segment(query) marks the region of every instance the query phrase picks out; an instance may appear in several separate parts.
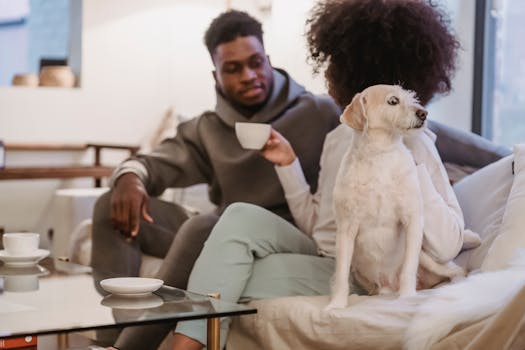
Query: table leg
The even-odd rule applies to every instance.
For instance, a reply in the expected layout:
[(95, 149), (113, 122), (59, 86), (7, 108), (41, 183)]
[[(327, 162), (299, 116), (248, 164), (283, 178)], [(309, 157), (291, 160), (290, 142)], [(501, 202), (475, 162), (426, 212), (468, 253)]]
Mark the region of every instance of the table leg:
[(220, 350), (220, 319), (219, 317), (215, 317), (213, 318), (209, 318), (207, 321), (207, 349), (210, 350)]
[(69, 346), (69, 338), (68, 333), (61, 333), (57, 334), (57, 341), (59, 349), (67, 349)]
[[(215, 317), (213, 318), (208, 318), (207, 323), (207, 350), (220, 350), (220, 317)], [(207, 296), (217, 299), (220, 299), (220, 293), (211, 293)]]

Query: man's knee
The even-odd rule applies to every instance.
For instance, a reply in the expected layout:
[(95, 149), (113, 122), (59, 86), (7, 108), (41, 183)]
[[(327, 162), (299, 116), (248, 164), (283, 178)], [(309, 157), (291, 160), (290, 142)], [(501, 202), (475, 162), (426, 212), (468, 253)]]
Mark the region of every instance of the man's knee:
[(181, 240), (203, 244), (205, 242), (219, 218), (217, 214), (202, 214), (191, 217), (184, 222), (180, 228), (175, 238), (180, 241)]
[(93, 221), (94, 223), (102, 221), (110, 220), (111, 210), (111, 191), (108, 191), (100, 196), (97, 200), (94, 207), (93, 212)]

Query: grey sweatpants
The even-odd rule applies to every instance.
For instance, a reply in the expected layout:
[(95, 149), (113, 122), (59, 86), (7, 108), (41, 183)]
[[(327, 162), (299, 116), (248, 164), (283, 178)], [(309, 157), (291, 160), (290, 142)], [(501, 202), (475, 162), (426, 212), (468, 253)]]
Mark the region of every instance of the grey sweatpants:
[[(218, 215), (213, 213), (194, 216), (189, 218), (182, 206), (151, 198), (149, 205), (149, 212), (155, 222), (151, 223), (141, 220), (138, 236), (130, 242), (120, 233), (113, 226), (110, 215), (110, 203), (111, 193), (105, 193), (96, 203), (93, 215), (92, 242), (92, 254), (91, 263), (96, 286), (101, 279), (118, 276), (138, 276), (140, 267), (142, 253), (162, 258), (164, 261), (157, 275), (167, 285), (185, 289), (194, 263), (199, 255), (205, 242), (218, 219)], [(135, 349), (155, 349), (162, 341), (165, 335), (173, 328), (175, 324), (156, 324), (151, 326), (127, 327), (120, 335), (114, 346), (122, 350)]]

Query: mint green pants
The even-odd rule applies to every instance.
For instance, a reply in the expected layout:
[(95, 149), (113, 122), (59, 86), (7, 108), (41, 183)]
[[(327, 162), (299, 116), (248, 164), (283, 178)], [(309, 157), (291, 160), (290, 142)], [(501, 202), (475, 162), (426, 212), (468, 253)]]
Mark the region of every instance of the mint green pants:
[[(222, 300), (234, 302), (256, 299), (291, 296), (329, 295), (330, 291), (330, 280), (334, 271), (335, 259), (318, 256), (314, 241), (288, 222), (276, 215), (258, 206), (242, 203), (236, 203), (227, 208), (214, 228), (192, 270), (187, 290), (203, 294), (220, 293)], [(194, 320), (178, 323), (176, 331), (206, 344), (206, 320)], [(230, 322), (229, 318), (221, 319), (221, 348), (224, 347)]]

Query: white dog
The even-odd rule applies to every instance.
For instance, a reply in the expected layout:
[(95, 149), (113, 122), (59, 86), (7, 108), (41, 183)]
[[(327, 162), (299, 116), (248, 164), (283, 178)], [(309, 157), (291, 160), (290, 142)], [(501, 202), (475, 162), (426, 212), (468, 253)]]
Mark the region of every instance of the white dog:
[[(443, 280), (442, 276), (450, 278), (463, 273), (462, 269), (451, 263), (440, 265), (422, 251), (423, 229), (423, 206), (416, 166), (410, 152), (403, 143), (402, 136), (411, 130), (417, 130), (424, 126), (427, 113), (418, 102), (413, 93), (392, 85), (375, 85), (356, 95), (341, 116), (341, 121), (357, 131), (352, 145), (343, 158), (334, 187), (334, 206), (337, 225), (336, 248), (336, 269), (331, 301), (327, 309), (346, 307), (349, 290), (348, 278), (350, 271), (355, 280), (371, 294), (390, 294), (398, 292), (402, 296), (416, 294), (416, 284), (422, 288), (428, 288)], [(426, 272), (417, 274), (420, 263)]]

